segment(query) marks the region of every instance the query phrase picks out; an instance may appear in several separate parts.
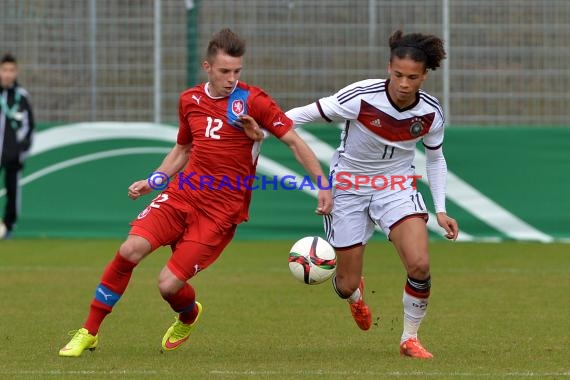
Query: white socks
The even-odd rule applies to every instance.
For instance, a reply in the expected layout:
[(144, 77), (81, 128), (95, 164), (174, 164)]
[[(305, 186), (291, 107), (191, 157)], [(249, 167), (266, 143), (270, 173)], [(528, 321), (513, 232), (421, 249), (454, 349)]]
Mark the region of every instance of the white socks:
[(428, 300), (427, 298), (418, 298), (410, 295), (404, 290), (403, 296), (404, 314), (404, 327), (401, 342), (403, 342), (411, 338), (417, 338), (417, 333), (420, 325), (427, 312)]
[(336, 283), (336, 275), (332, 277), (332, 282), (333, 288), (337, 294), (337, 295), (343, 299), (347, 299), (348, 303), (353, 303), (357, 302), (360, 298), (361, 297), (361, 293), (359, 288), (348, 297), (344, 296), (338, 289)]
[(353, 303), (357, 302), (361, 297), (361, 293), (359, 288), (357, 288), (350, 297), (347, 298), (348, 302), (352, 304)]

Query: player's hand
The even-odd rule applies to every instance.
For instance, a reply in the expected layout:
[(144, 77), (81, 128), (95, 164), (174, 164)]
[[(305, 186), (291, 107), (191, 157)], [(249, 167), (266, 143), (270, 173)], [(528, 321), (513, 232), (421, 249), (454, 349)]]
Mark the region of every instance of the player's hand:
[(329, 215), (332, 210), (333, 204), (332, 195), (330, 190), (319, 190), (318, 195), (318, 203), (317, 208), (315, 211), (316, 214), (321, 215)]
[(252, 140), (257, 141), (263, 140), (264, 135), (261, 129), (256, 121), (250, 116), (246, 114), (239, 115), (239, 121), (236, 121), (236, 124), (244, 129), (245, 134)]
[(456, 220), (450, 217), (444, 212), (436, 213), (438, 223), (446, 232), (445, 236), (447, 239), (455, 241), (457, 239), (459, 231), (458, 226)]
[(129, 186), (128, 190), (128, 194), (129, 198), (135, 200), (141, 196), (148, 194), (153, 190), (150, 186), (147, 179), (143, 180), (140, 180), (135, 182)]

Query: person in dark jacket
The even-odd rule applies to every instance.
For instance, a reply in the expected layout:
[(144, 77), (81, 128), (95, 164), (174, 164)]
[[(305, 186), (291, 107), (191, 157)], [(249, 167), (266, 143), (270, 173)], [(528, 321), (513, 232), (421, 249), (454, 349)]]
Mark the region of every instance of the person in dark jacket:
[(6, 190), (6, 201), (3, 221), (0, 225), (0, 239), (9, 239), (18, 217), (20, 206), (20, 193), (18, 183), (23, 164), (31, 146), (34, 127), (34, 118), (28, 92), (17, 83), (18, 67), (16, 59), (12, 54), (6, 53), (0, 61), (0, 171), (4, 171), (4, 183)]

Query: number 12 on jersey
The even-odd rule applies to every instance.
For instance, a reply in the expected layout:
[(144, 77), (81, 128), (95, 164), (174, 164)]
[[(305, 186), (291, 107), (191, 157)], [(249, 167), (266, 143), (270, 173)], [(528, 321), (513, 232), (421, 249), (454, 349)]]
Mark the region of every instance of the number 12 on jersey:
[(216, 139), (220, 139), (220, 135), (216, 133), (221, 129), (223, 125), (223, 121), (219, 119), (214, 119), (208, 115), (207, 120), (207, 125), (205, 133), (205, 136), (211, 138)]

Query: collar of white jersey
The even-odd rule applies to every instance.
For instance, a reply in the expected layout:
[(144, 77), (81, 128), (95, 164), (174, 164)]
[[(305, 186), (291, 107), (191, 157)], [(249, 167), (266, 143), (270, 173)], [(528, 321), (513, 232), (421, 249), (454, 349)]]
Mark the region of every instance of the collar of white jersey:
[[(216, 97), (211, 95), (209, 91), (209, 82), (207, 82), (204, 87), (204, 92), (205, 90), (206, 95), (212, 99), (221, 99), (226, 97), (228, 96), (222, 96)], [(230, 93), (230, 95), (234, 92), (238, 85), (239, 81), (236, 81), (236, 83), (234, 87)]]

